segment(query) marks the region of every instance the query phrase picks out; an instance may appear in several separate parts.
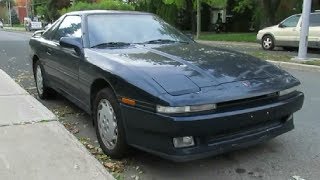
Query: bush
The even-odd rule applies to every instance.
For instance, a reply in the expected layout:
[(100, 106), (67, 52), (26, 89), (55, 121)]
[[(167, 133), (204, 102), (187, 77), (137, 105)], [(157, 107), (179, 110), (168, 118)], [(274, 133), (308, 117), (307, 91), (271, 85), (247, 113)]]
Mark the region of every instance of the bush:
[(13, 25), (17, 25), (20, 24), (20, 21), (17, 14), (15, 10), (12, 10), (11, 13), (11, 20)]
[(93, 3), (81, 2), (81, 1), (76, 3), (72, 6), (68, 8), (65, 8), (61, 10), (61, 14), (64, 14), (68, 12), (86, 10), (134, 10), (134, 8), (132, 5), (125, 3), (121, 1), (113, 0), (101, 0), (101, 1), (97, 3)]

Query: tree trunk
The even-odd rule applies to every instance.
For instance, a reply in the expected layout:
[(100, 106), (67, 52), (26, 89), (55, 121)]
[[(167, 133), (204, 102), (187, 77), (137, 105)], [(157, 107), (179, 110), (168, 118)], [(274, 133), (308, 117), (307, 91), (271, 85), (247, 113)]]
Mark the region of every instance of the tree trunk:
[(201, 30), (201, 4), (200, 0), (197, 0), (197, 28), (196, 39), (199, 39)]
[(195, 25), (196, 19), (194, 15), (193, 2), (193, 0), (186, 0), (186, 10), (189, 17), (188, 19), (190, 19), (191, 23), (190, 21), (191, 25), (191, 29), (192, 33), (196, 32), (196, 27)]
[(263, 0), (262, 3), (263, 1), (263, 6), (266, 18), (267, 17), (268, 17), (267, 22), (268, 20), (267, 25), (274, 25), (276, 22), (276, 13), (280, 4), (281, 0)]

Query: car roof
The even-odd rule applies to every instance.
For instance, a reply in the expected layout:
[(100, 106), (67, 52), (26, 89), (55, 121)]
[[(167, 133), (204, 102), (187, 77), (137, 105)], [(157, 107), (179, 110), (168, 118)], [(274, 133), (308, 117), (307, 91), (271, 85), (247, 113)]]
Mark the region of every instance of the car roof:
[(138, 15), (151, 14), (151, 13), (135, 11), (127, 11), (111, 10), (85, 10), (83, 11), (76, 11), (65, 14), (68, 15), (84, 15), (101, 14), (125, 14)]
[[(309, 13), (312, 15), (316, 15), (315, 14), (317, 15), (320, 14), (320, 12), (318, 11), (313, 12)], [(299, 14), (295, 14), (291, 16), (297, 15), (301, 15), (299, 16), (303, 15), (300, 13)]]

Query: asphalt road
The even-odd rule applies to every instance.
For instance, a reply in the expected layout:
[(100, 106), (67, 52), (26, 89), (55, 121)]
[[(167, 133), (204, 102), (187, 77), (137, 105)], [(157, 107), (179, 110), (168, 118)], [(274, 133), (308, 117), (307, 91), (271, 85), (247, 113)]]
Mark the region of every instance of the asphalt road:
[[(128, 164), (123, 175), (124, 179), (134, 179), (136, 174), (141, 179), (208, 179), (271, 179), (273, 180), (292, 179), (296, 176), (310, 180), (314, 180), (319, 179), (320, 173), (320, 73), (286, 69), (302, 81), (302, 90), (306, 95), (305, 105), (302, 110), (295, 114), (295, 130), (281, 136), (266, 143), (245, 149), (206, 159), (184, 163), (173, 163), (140, 151), (136, 151), (132, 153), (131, 158), (127, 159)], [(31, 65), (28, 59), (28, 40), (31, 34), (0, 31), (0, 68), (5, 71), (30, 93), (36, 97), (36, 92), (31, 69)], [(74, 135), (78, 137), (88, 137), (92, 143), (96, 143), (95, 133), (91, 123), (91, 119), (82, 111), (61, 96), (57, 96), (54, 100), (41, 101), (44, 105), (59, 115), (61, 121), (72, 124), (80, 131)], [(247, 51), (262, 51), (257, 45), (251, 44), (246, 45), (230, 44), (218, 44), (216, 45), (241, 51), (244, 47)], [(280, 53), (293, 55), (297, 52), (286, 52), (277, 50), (271, 53)], [(312, 56), (316, 57), (320, 57), (319, 53), (313, 53)]]

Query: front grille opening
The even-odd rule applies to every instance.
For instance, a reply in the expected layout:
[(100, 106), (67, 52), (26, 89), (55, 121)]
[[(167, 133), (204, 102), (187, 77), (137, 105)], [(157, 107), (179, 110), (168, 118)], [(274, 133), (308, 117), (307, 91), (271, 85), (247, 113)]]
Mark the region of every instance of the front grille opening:
[(265, 103), (264, 104), (272, 102), (278, 99), (278, 97), (279, 97), (277, 93), (271, 93), (273, 94), (268, 94), (266, 95), (249, 98), (237, 100), (225, 102), (219, 103), (217, 105), (217, 109), (221, 109), (229, 107), (238, 107), (250, 105), (256, 105), (261, 103)]
[(222, 141), (226, 139), (234, 138), (249, 134), (251, 134), (263, 131), (270, 128), (276, 127), (280, 125), (286, 121), (283, 120), (288, 119), (289, 116), (285, 116), (284, 118), (281, 118), (277, 120), (261, 122), (257, 124), (253, 124), (245, 126), (235, 129), (231, 129), (220, 132), (210, 136), (207, 139), (207, 144), (214, 144), (214, 143)]

